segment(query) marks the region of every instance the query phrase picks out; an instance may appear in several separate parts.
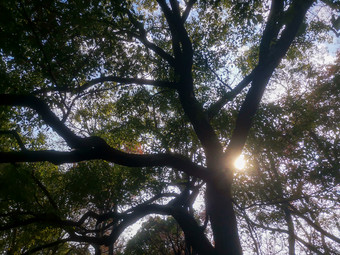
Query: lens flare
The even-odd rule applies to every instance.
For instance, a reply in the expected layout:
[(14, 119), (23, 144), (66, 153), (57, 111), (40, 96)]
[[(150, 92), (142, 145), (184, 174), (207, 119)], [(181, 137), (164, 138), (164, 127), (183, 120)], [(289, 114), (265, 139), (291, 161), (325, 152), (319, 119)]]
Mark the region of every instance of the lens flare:
[(234, 165), (234, 167), (238, 170), (243, 170), (245, 167), (246, 162), (245, 161), (244, 157), (241, 155), (235, 160)]

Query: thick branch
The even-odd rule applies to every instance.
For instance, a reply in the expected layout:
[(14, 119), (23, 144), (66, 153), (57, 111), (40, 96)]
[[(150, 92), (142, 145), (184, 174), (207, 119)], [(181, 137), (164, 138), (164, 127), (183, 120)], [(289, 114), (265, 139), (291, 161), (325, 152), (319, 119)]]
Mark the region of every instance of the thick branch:
[(273, 67), (261, 67), (254, 77), (251, 88), (248, 92), (239, 112), (233, 134), (230, 141), (227, 151), (229, 159), (233, 162), (233, 161), (241, 152), (246, 141), (247, 136), (252, 124), (252, 120), (256, 113), (261, 99), (264, 92), (266, 86), (274, 69)]
[[(184, 26), (179, 10), (178, 1), (170, 1), (172, 9), (170, 9), (165, 0), (157, 0), (158, 3), (162, 10), (169, 25), (172, 37), (173, 45), (175, 46), (174, 51), (176, 58), (176, 62), (177, 66), (176, 67), (179, 72), (191, 72), (191, 70), (193, 51), (192, 44), (190, 40), (189, 36)], [(182, 47), (182, 53), (178, 47), (179, 47), (178, 43), (180, 42)]]
[(220, 159), (221, 155), (218, 154), (222, 152), (222, 147), (214, 130), (210, 124), (207, 116), (202, 107), (195, 97), (194, 93), (186, 90), (181, 90), (179, 94), (180, 101), (185, 113), (189, 119), (194, 129), (197, 136), (201, 142), (207, 156), (208, 164), (214, 161), (218, 161)]
[[(295, 37), (308, 9), (312, 5), (313, 1), (303, 1), (297, 0), (293, 2), (291, 7), (294, 11), (294, 16), (287, 24), (280, 38), (274, 46), (265, 42), (274, 36), (276, 34), (270, 29), (266, 29), (261, 41), (260, 54), (258, 69), (254, 76), (252, 85), (241, 108), (237, 118), (236, 125), (227, 150), (229, 159), (237, 157), (241, 152), (246, 141), (247, 136), (251, 127), (253, 117), (255, 116), (265, 89), (272, 74), (287, 51), (292, 42)], [(276, 11), (282, 7), (274, 7), (272, 9), (273, 15), (278, 12)], [(273, 5), (274, 5), (281, 1), (274, 1)], [(276, 23), (276, 18), (274, 20)]]
[(278, 64), (280, 60), (284, 57), (289, 48), (297, 34), (308, 10), (316, 0), (296, 0), (291, 4), (290, 8), (286, 11), (287, 15), (292, 16), (292, 17), (286, 24), (286, 26), (276, 44), (273, 44), (272, 49), (270, 53), (269, 59), (273, 59), (273, 62)]
[(79, 225), (75, 222), (67, 220), (63, 220), (58, 216), (56, 214), (50, 213), (42, 213), (38, 214), (33, 214), (31, 215), (32, 217), (20, 220), (17, 220), (4, 225), (0, 226), (0, 231), (2, 231), (20, 227), (22, 227), (35, 223), (47, 223), (53, 226), (63, 228), (63, 227), (72, 226), (77, 226)]
[(89, 160), (100, 159), (115, 163), (121, 165), (132, 167), (153, 167), (157, 166), (164, 167), (171, 167), (184, 172), (189, 175), (197, 177), (206, 181), (209, 179), (209, 173), (206, 168), (197, 165), (181, 155), (171, 154), (132, 154), (123, 152), (112, 148), (104, 144), (104, 145), (91, 148), (92, 149), (80, 149), (69, 152), (63, 152), (51, 150), (41, 151), (6, 152), (0, 152), (0, 163), (11, 162), (36, 162), (47, 161), (57, 165), (65, 163), (71, 163)]
[(189, 0), (187, 4), (186, 8), (183, 13), (182, 16), (182, 21), (184, 24), (187, 19), (193, 6), (196, 2), (198, 0)]
[(166, 154), (144, 155), (126, 153), (112, 148), (102, 139), (98, 137), (94, 137), (82, 138), (77, 136), (58, 119), (56, 115), (52, 112), (44, 101), (35, 97), (27, 95), (12, 95), (0, 94), (0, 105), (24, 106), (29, 107), (37, 111), (46, 123), (50, 126), (72, 147), (77, 149), (71, 152), (47, 151), (33, 151), (11, 152), (0, 152), (0, 162), (31, 162), (48, 161), (55, 164), (69, 163), (95, 159), (102, 159), (125, 166), (136, 167), (169, 166), (185, 172), (189, 175), (197, 177), (207, 181), (209, 175), (206, 169), (195, 164), (183, 156), (172, 154)]
[(207, 254), (212, 255), (216, 253), (215, 250), (208, 240), (204, 234), (204, 229), (198, 225), (196, 221), (193, 216), (186, 212), (184, 208), (179, 208), (175, 210), (170, 214), (176, 219), (176, 220), (178, 224), (179, 224), (185, 234), (186, 238), (186, 239), (193, 248), (195, 251), (199, 251), (200, 254)]
[(110, 237), (111, 242), (117, 239), (121, 232), (128, 226), (132, 224), (142, 217), (143, 217), (149, 214), (154, 213), (165, 215), (172, 215), (181, 227), (187, 239), (190, 244), (196, 251), (200, 251), (200, 254), (207, 254), (211, 255), (215, 254), (214, 249), (204, 234), (202, 229), (197, 223), (193, 216), (188, 213), (184, 208), (179, 208), (166, 205), (164, 206), (160, 205), (152, 204), (150, 205), (145, 205), (137, 206), (131, 214), (128, 214), (120, 225), (118, 225)]
[[(181, 104), (185, 113), (189, 119), (206, 153), (208, 164), (222, 158), (221, 156), (222, 148), (217, 137), (215, 132), (210, 124), (201, 104), (195, 98), (192, 74), (193, 52), (192, 44), (181, 17), (179, 9), (178, 2), (173, 0), (170, 1), (171, 9), (170, 8), (165, 0), (157, 0), (158, 3), (168, 23), (171, 33), (175, 56), (176, 64), (175, 70), (176, 76), (179, 82), (178, 91)], [(181, 49), (178, 48), (180, 43)]]
[(53, 128), (53, 130), (57, 132), (62, 138), (64, 138), (68, 145), (73, 148), (78, 148), (83, 145), (82, 138), (76, 135), (67, 127), (62, 123), (56, 115), (52, 112), (47, 104), (42, 100), (36, 97), (29, 95), (18, 95), (4, 94), (0, 94), (0, 105), (13, 106), (22, 106), (31, 108), (35, 110), (42, 118), (46, 123), (48, 125)]
[(261, 40), (260, 47), (259, 61), (260, 63), (266, 60), (267, 57), (269, 53), (271, 47), (271, 43), (272, 45), (276, 39), (280, 29), (281, 25), (279, 23), (282, 16), (284, 4), (284, 0), (273, 0), (271, 5), (271, 9), (268, 18), (266, 26)]

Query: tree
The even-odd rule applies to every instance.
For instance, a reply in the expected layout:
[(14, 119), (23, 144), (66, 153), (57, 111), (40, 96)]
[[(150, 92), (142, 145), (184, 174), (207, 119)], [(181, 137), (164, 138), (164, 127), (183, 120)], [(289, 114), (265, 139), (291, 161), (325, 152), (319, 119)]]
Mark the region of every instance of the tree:
[(155, 217), (149, 219), (132, 239), (128, 241), (124, 254), (156, 254), (173, 255), (177, 255), (192, 254), (190, 247), (187, 247), (183, 233), (178, 225), (173, 218), (168, 218), (165, 220), (163, 220), (159, 217)]
[[(249, 134), (248, 150), (255, 158), (254, 163), (265, 180), (268, 173), (275, 186), (267, 200), (284, 199), (288, 196), (283, 190), (285, 182), (290, 182), (291, 168), (287, 167), (286, 176), (282, 181), (277, 167), (285, 157), (294, 158), (287, 151), (298, 148), (294, 137), (302, 136), (301, 130), (285, 144), (285, 149), (275, 148), (272, 153), (263, 147), (271, 148), (272, 143), (257, 138), (262, 136), (273, 138), (287, 131), (283, 128), (275, 132), (258, 124), (271, 119), (266, 114), (277, 111), (301, 110), (292, 97), (285, 103), (268, 109), (268, 113), (258, 112), (261, 100), (268, 84), (280, 81), (280, 71), (296, 63), (302, 63), (292, 73), (303, 76), (303, 68), (310, 68), (301, 52), (313, 47), (317, 42), (328, 40), (329, 31), (336, 29), (335, 14), (339, 9), (336, 1), (317, 2), (312, 0), (236, 1), (104, 1), (1, 1), (0, 30), (1, 40), (1, 124), (2, 142), (0, 161), (3, 165), (3, 180), (17, 181), (15, 175), (26, 184), (18, 187), (19, 199), (13, 190), (3, 190), (5, 204), (1, 208), (3, 223), (0, 228), (8, 240), (2, 248), (12, 252), (28, 253), (58, 246), (59, 255), (75, 243), (90, 244), (99, 255), (106, 246), (113, 255), (115, 242), (126, 228), (146, 215), (157, 214), (172, 216), (184, 232), (186, 241), (197, 254), (242, 254), (237, 221), (246, 221), (250, 230), (256, 225), (245, 211), (247, 199), (242, 200), (238, 186), (245, 188), (244, 182), (234, 177), (233, 163), (243, 150)], [(305, 242), (307, 248), (321, 253), (319, 248), (294, 234), (292, 214), (303, 215), (303, 210), (281, 200), (277, 207), (289, 228), (280, 232), (289, 235), (290, 254), (294, 254), (295, 241)], [(327, 142), (327, 136), (321, 137), (311, 129), (310, 136), (318, 147), (318, 158), (330, 156), (330, 165), (337, 160), (324, 151), (333, 148)], [(198, 220), (193, 204), (200, 192), (205, 196), (205, 221)], [(304, 221), (337, 243), (339, 238), (322, 229), (315, 213)], [(310, 11), (318, 5), (327, 10), (333, 21), (324, 20)], [(26, 242), (30, 227), (39, 242), (34, 242), (23, 249), (18, 242)], [(273, 221), (281, 219), (272, 215), (265, 215)], [(329, 174), (334, 173), (319, 165), (323, 176), (323, 169)], [(213, 243), (206, 228), (210, 225)], [(253, 210), (253, 215), (260, 219), (261, 215)], [(252, 195), (264, 196), (255, 190)], [(47, 231), (51, 236), (45, 235), (38, 231)], [(251, 130), (254, 118), (257, 125)], [(329, 247), (325, 241), (324, 252)], [(306, 77), (306, 81), (312, 81), (312, 77)], [(264, 181), (258, 185), (268, 185)], [(330, 183), (333, 179), (323, 181)]]
[[(292, 254), (336, 254), (339, 247), (339, 239), (336, 234), (337, 224), (337, 202), (339, 178), (338, 174), (339, 164), (339, 131), (337, 126), (339, 115), (339, 88), (338, 84), (339, 74), (339, 55), (337, 63), (316, 79), (314, 86), (310, 86), (307, 91), (296, 92), (292, 95), (288, 94), (277, 102), (267, 104), (262, 106), (254, 124), (256, 132), (251, 132), (247, 148), (249, 155), (248, 170), (237, 174), (236, 182), (237, 213), (243, 216), (244, 228), (250, 232), (257, 255), (261, 249), (266, 253), (273, 253), (279, 250), (272, 247), (264, 247), (265, 243), (258, 240), (270, 238), (271, 243), (279, 244), (281, 238), (286, 238), (287, 253)], [(292, 82), (287, 89), (293, 91), (302, 87)]]

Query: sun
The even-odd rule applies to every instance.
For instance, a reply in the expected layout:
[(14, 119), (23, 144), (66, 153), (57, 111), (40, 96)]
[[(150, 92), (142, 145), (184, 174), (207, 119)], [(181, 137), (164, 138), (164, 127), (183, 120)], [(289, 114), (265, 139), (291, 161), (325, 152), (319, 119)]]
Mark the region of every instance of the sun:
[(245, 167), (246, 163), (244, 158), (243, 155), (241, 155), (235, 160), (234, 165), (234, 167), (238, 170), (243, 170)]

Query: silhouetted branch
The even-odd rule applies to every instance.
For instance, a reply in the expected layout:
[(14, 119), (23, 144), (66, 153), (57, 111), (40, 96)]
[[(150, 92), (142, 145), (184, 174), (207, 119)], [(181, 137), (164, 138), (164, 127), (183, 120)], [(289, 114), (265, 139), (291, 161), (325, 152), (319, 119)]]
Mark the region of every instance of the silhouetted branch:
[(254, 76), (257, 69), (258, 68), (254, 68), (250, 74), (244, 77), (242, 81), (234, 88), (230, 91), (226, 93), (217, 101), (210, 106), (207, 111), (208, 118), (211, 119), (218, 114), (218, 113), (226, 103), (230, 101), (238, 95), (252, 80)]
[(92, 137), (82, 138), (76, 135), (58, 119), (58, 117), (52, 112), (44, 101), (33, 96), (27, 95), (18, 95), (0, 94), (0, 105), (21, 106), (29, 107), (37, 111), (44, 121), (50, 126), (73, 148), (78, 148), (70, 152), (62, 152), (50, 150), (42, 151), (1, 152), (0, 153), (0, 162), (32, 162), (47, 161), (56, 164), (69, 163), (95, 159), (103, 159), (108, 161), (126, 166), (137, 167), (168, 166), (185, 172), (189, 175), (197, 177), (207, 181), (209, 175), (206, 169), (197, 165), (186, 158), (182, 156), (173, 154), (156, 154), (152, 155), (142, 154), (132, 154), (123, 152), (110, 147), (104, 140), (99, 137)]
[(131, 167), (143, 167), (168, 166), (184, 172), (191, 176), (194, 176), (206, 181), (209, 180), (209, 172), (206, 168), (197, 165), (181, 155), (171, 154), (132, 154), (123, 152), (104, 145), (105, 146), (94, 147), (90, 149), (86, 146), (85, 149), (80, 149), (68, 152), (63, 152), (51, 150), (41, 151), (5, 152), (0, 152), (0, 163), (19, 162), (38, 162), (47, 161), (57, 165), (65, 163), (72, 163), (90, 160), (101, 159), (118, 164)]
[(78, 148), (83, 146), (82, 138), (76, 135), (67, 127), (62, 123), (59, 119), (50, 109), (46, 102), (36, 97), (29, 95), (22, 95), (4, 94), (0, 94), (0, 105), (15, 106), (22, 106), (31, 108), (35, 110), (42, 118), (46, 123), (48, 125), (62, 137), (66, 141), (69, 146), (73, 148)]
[(2, 231), (20, 227), (22, 227), (35, 223), (47, 223), (52, 225), (53, 226), (58, 227), (73, 226), (77, 226), (79, 225), (75, 222), (67, 220), (62, 220), (60, 217), (53, 213), (33, 213), (30, 218), (23, 219), (21, 220), (17, 220), (0, 226), (0, 231)]
[[(192, 44), (189, 37), (179, 12), (179, 7), (177, 1), (170, 1), (171, 6), (173, 10), (170, 9), (165, 0), (157, 0), (160, 7), (163, 12), (169, 26), (171, 33), (172, 37), (172, 41), (175, 55), (176, 56), (177, 64), (176, 68), (180, 71), (191, 71), (192, 59), (193, 53)], [(190, 66), (190, 70), (180, 70), (180, 68), (184, 66), (189, 68)]]
[(120, 234), (126, 227), (131, 225), (139, 219), (149, 214), (156, 213), (156, 214), (169, 215), (173, 216), (178, 223), (181, 227), (184, 233), (190, 244), (195, 250), (199, 250), (203, 254), (214, 254), (214, 249), (204, 234), (203, 230), (198, 224), (194, 217), (187, 212), (185, 208), (181, 208), (165, 205), (149, 204), (151, 205), (141, 205), (134, 208), (133, 212), (128, 214), (124, 217), (122, 222), (118, 225), (116, 227), (111, 234), (110, 237), (111, 242), (117, 239)]
[[(292, 17), (285, 25), (278, 22), (278, 17), (274, 16), (281, 13), (282, 5), (282, 0), (273, 1), (266, 28), (264, 32), (261, 40), (259, 56), (259, 64), (252, 80), (252, 84), (242, 105), (237, 118), (235, 127), (227, 149), (228, 157), (232, 159), (236, 158), (241, 152), (245, 144), (252, 122), (252, 120), (256, 113), (266, 87), (271, 76), (277, 66), (286, 53), (289, 47), (292, 43), (302, 23), (307, 11), (314, 1), (309, 0), (303, 1), (293, 1), (287, 12), (292, 11), (294, 12)], [(274, 43), (272, 43), (281, 28), (283, 28), (280, 38)]]
[(129, 84), (146, 85), (150, 85), (158, 87), (167, 88), (174, 88), (176, 87), (176, 83), (168, 81), (160, 81), (147, 79), (133, 78), (125, 78), (114, 76), (104, 76), (106, 77), (102, 77), (94, 79), (86, 83), (77, 90), (79, 90), (83, 91), (96, 84), (104, 82), (116, 82), (122, 84)]
[(182, 22), (184, 23), (187, 19), (193, 6), (196, 2), (198, 0), (189, 0), (187, 3), (186, 9), (184, 11), (182, 15)]
[(210, 66), (207, 59), (205, 59), (205, 63), (208, 68), (215, 76), (221, 83), (229, 89), (232, 90), (232, 88), (222, 80), (219, 76)]
[(128, 12), (127, 12), (129, 19), (134, 26), (139, 30), (140, 34), (139, 35), (132, 33), (133, 34), (128, 33), (139, 40), (144, 46), (153, 51), (158, 55), (165, 60), (173, 67), (175, 66), (175, 59), (161, 48), (147, 39), (147, 34), (142, 23), (141, 23), (136, 19), (132, 13)]
[(165, 81), (160, 81), (148, 79), (136, 78), (129, 77), (129, 78), (122, 77), (116, 76), (101, 76), (103, 77), (96, 78), (89, 81), (85, 83), (77, 88), (70, 88), (66, 87), (60, 88), (56, 87), (47, 89), (41, 89), (33, 92), (34, 96), (41, 93), (53, 91), (66, 92), (75, 92), (77, 93), (82, 92), (97, 84), (105, 82), (114, 82), (116, 83), (130, 85), (128, 84), (143, 85), (149, 85), (164, 88), (176, 88), (177, 84), (175, 82)]

